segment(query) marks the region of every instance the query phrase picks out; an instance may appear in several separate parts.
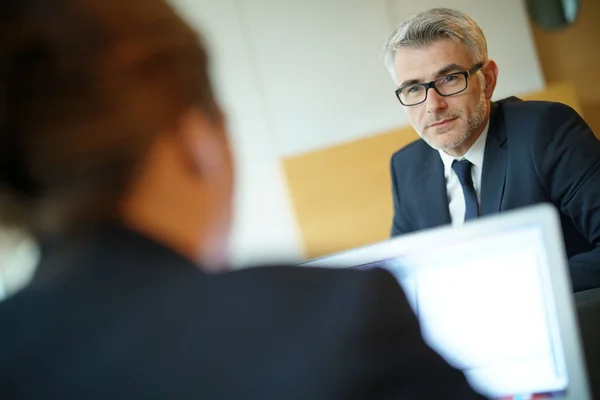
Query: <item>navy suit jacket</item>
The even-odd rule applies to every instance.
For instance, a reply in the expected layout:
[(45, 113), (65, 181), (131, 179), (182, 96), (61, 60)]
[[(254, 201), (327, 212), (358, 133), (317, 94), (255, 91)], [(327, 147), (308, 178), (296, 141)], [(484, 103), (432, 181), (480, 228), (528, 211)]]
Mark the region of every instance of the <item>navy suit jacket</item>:
[(478, 399), (461, 372), (452, 368), (423, 342), (416, 318), (395, 278), (385, 270), (357, 271), (293, 267), (255, 268), (218, 275), (208, 275), (168, 248), (125, 228), (106, 230), (73, 249), (57, 251), (55, 246), (49, 247), (42, 260), (36, 282), (22, 292), (0, 304), (0, 398), (5, 399), (408, 399)]
[[(486, 215), (543, 202), (553, 203), (560, 212), (563, 232), (574, 291), (600, 287), (600, 143), (584, 120), (571, 108), (564, 104), (538, 101), (523, 101), (513, 97), (493, 103), (482, 171), (480, 214)], [(391, 232), (393, 236), (451, 223), (450, 219), (443, 164), (438, 153), (421, 139), (394, 153), (391, 160), (391, 172), (394, 212)]]

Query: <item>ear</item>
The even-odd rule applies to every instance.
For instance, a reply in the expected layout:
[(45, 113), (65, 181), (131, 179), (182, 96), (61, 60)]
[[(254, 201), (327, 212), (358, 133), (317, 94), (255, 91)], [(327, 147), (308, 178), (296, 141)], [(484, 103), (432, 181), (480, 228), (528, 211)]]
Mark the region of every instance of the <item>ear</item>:
[(223, 117), (220, 113), (216, 116), (209, 116), (204, 112), (196, 108), (191, 108), (181, 116), (177, 128), (183, 153), (194, 173), (201, 175), (203, 179), (211, 181), (220, 179), (220, 176), (227, 165), (230, 156), (228, 144), (225, 132), (224, 121)]
[(490, 100), (493, 96), (497, 82), (498, 74), (498, 69), (497, 65), (493, 60), (489, 60), (486, 64), (482, 69), (485, 79), (485, 84), (484, 91), (486, 99)]

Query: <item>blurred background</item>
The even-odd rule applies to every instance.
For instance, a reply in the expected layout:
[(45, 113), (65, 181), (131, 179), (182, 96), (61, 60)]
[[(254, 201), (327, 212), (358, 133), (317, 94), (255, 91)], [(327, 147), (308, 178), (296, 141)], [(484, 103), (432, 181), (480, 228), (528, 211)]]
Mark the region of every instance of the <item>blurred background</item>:
[[(498, 63), (500, 74), (495, 99), (514, 96), (562, 101), (575, 107), (599, 135), (600, 123), (600, 2), (596, 0), (565, 1), (481, 0), (169, 0), (184, 18), (201, 32), (212, 57), (212, 71), (218, 96), (227, 114), (237, 165), (237, 187), (232, 255), (236, 269), (260, 262), (294, 262), (387, 238), (392, 216), (388, 169), (390, 154), (418, 137), (408, 125), (408, 119), (394, 96), (394, 85), (384, 66), (381, 51), (388, 36), (403, 19), (412, 13), (439, 6), (454, 8), (467, 13), (479, 23), (487, 38), (490, 57)], [(2, 286), (7, 292), (19, 280), (7, 265), (34, 264), (36, 257), (33, 246), (19, 237), (21, 247), (10, 245), (0, 247), (0, 272), (11, 279)], [(18, 261), (8, 257), (15, 248), (20, 248)], [(22, 268), (24, 281), (32, 269)]]

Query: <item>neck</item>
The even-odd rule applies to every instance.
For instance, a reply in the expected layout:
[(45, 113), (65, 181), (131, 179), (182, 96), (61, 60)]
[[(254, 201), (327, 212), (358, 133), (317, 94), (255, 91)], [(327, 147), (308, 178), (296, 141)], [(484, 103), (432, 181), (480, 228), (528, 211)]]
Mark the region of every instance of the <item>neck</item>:
[(197, 236), (193, 231), (192, 226), (189, 221), (182, 223), (180, 219), (173, 215), (172, 211), (164, 212), (162, 208), (154, 208), (146, 204), (135, 201), (130, 201), (124, 204), (122, 215), (123, 222), (129, 227), (147, 236), (148, 236), (174, 250), (195, 263), (199, 263), (198, 252), (190, 239)]
[(228, 247), (229, 221), (222, 211), (222, 202), (209, 182), (202, 179), (196, 169), (181, 161), (182, 155), (179, 146), (171, 139), (176, 135), (164, 135), (156, 141), (139, 167), (139, 172), (132, 181), (121, 203), (119, 212), (122, 220), (129, 227), (156, 240), (187, 258), (208, 272), (221, 271), (225, 266)]
[(214, 209), (207, 205), (203, 207), (198, 205), (204, 201), (210, 203), (209, 195), (197, 191), (201, 189), (187, 190), (192, 185), (179, 185), (176, 178), (169, 180), (170, 184), (157, 187), (146, 181), (147, 185), (138, 185), (122, 203), (120, 215), (123, 221), (127, 226), (160, 242), (187, 258), (208, 272), (220, 271), (225, 269), (228, 233), (227, 225), (220, 222), (210, 211)]

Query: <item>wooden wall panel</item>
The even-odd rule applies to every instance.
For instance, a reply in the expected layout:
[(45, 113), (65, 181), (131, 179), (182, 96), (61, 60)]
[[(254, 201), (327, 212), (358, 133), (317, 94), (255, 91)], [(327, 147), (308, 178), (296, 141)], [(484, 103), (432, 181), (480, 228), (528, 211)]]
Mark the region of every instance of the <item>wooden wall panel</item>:
[[(400, 129), (371, 136), (361, 140), (329, 148), (303, 155), (284, 159), (283, 164), (292, 201), (304, 246), (305, 254), (310, 258), (386, 239), (389, 234), (392, 216), (392, 204), (390, 188), (389, 165), (390, 157), (396, 150), (417, 139), (418, 135), (410, 126)], [(565, 102), (581, 112), (581, 108), (577, 100), (573, 86), (569, 84), (560, 84), (551, 86), (542, 92), (526, 95), (521, 98)]]
[(573, 25), (564, 29), (552, 31), (542, 29), (531, 23), (534, 40), (546, 82), (550, 84), (563, 81), (570, 81), (574, 84), (584, 114), (588, 123), (597, 136), (600, 137), (600, 16), (600, 0), (580, 0), (580, 13)]

